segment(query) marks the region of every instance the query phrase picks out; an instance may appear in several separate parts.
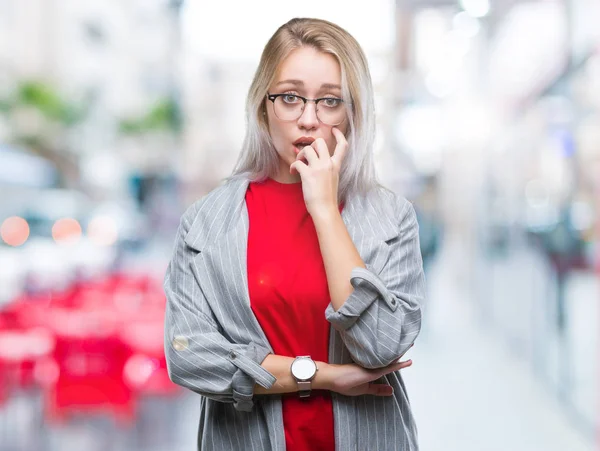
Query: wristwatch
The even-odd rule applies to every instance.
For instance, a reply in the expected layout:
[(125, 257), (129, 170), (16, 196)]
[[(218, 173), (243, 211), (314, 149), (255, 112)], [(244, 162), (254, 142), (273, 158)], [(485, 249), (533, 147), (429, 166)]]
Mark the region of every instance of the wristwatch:
[(297, 356), (291, 365), (291, 372), (298, 385), (299, 398), (304, 398), (309, 397), (311, 393), (311, 382), (314, 378), (318, 369), (316, 364), (310, 356)]

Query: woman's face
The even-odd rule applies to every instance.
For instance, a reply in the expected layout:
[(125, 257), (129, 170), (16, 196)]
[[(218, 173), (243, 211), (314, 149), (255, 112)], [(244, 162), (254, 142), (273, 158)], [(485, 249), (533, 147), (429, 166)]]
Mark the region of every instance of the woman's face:
[[(341, 72), (339, 64), (334, 56), (319, 51), (311, 47), (301, 47), (291, 52), (285, 60), (281, 63), (278, 74), (269, 89), (269, 94), (289, 93), (312, 99), (327, 97), (341, 98)], [(266, 100), (269, 131), (280, 161), (280, 168), (276, 180), (283, 183), (300, 182), (299, 174), (289, 175), (289, 166), (296, 160), (296, 155), (303, 146), (293, 144), (302, 138), (324, 139), (332, 156), (336, 145), (336, 140), (332, 132), (332, 126), (325, 124), (317, 119), (315, 102), (308, 102), (299, 118), (292, 121), (284, 121), (275, 114), (273, 101)], [(346, 134), (348, 123), (347, 116), (337, 127), (342, 133)], [(319, 103), (319, 110), (326, 108)]]

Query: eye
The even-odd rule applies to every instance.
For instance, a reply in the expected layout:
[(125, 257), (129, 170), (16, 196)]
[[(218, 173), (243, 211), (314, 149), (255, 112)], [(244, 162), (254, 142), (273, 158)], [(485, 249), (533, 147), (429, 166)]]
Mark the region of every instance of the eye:
[(284, 103), (290, 104), (297, 103), (299, 100), (298, 96), (291, 94), (285, 94), (281, 96), (281, 97)]
[(340, 105), (342, 101), (341, 99), (335, 98), (323, 98), (321, 101), (321, 103), (325, 106), (329, 108), (334, 108)]

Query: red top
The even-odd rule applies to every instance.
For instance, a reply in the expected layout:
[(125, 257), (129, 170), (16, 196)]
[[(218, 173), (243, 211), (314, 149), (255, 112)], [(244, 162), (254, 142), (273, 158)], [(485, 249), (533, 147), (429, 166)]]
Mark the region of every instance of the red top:
[[(326, 275), (315, 228), (304, 202), (301, 183), (283, 184), (271, 179), (261, 183), (250, 183), (245, 197), (249, 216), (249, 230), (247, 259), (249, 291), (252, 309), (276, 355), (292, 357), (310, 355), (314, 360), (328, 362), (328, 350), (330, 326), (325, 317), (325, 310), (330, 300)], [(335, 450), (332, 401), (328, 391), (313, 390), (309, 399), (299, 399), (298, 392), (282, 395), (283, 418), (287, 451)]]

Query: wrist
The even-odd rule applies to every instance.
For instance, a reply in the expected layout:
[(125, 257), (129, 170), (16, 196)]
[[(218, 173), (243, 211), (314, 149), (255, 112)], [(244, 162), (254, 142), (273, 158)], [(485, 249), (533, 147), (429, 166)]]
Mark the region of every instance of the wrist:
[(319, 361), (316, 361), (317, 366), (318, 370), (315, 377), (313, 381), (313, 389), (320, 390), (331, 390), (333, 386), (335, 368), (337, 365)]
[(341, 216), (340, 212), (334, 204), (330, 206), (325, 206), (313, 208), (309, 212), (315, 224), (324, 223), (324, 224), (328, 223), (336, 218), (336, 216)]

